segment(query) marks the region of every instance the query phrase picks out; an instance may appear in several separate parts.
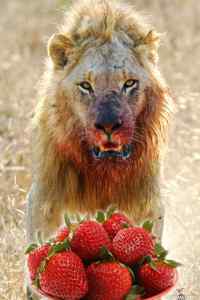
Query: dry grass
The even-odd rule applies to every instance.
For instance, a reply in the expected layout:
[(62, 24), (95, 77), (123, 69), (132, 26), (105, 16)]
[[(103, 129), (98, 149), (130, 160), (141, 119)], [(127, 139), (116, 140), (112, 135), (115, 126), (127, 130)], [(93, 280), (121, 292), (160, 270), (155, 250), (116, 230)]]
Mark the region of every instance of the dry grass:
[[(0, 8), (0, 42), (1, 46), (0, 57), (1, 72), (0, 77), (0, 213), (0, 244), (1, 248), (0, 257), (0, 300), (14, 300), (25, 299), (23, 293), (23, 251), (25, 243), (24, 224), (25, 195), (30, 183), (30, 137), (28, 128), (33, 108), (37, 101), (35, 86), (43, 68), (43, 59), (45, 55), (45, 41), (55, 29), (57, 21), (59, 21), (62, 14), (60, 8), (63, 1), (53, 0), (34, 1), (18, 0), (7, 1), (1, 0)], [(198, 300), (200, 293), (199, 283), (200, 279), (200, 260), (199, 255), (200, 239), (200, 186), (199, 182), (200, 174), (200, 103), (199, 98), (200, 82), (198, 82), (200, 67), (200, 17), (200, 3), (195, 0), (135, 0), (136, 7), (140, 8), (152, 16), (153, 23), (162, 32), (166, 32), (160, 52), (162, 69), (173, 90), (177, 104), (177, 111), (173, 128), (171, 133), (170, 146), (167, 156), (165, 167), (165, 184), (163, 188), (165, 205), (167, 214), (164, 239), (165, 245), (169, 247), (172, 256), (182, 261), (184, 265), (180, 272), (180, 279), (179, 286), (184, 288), (186, 294), (191, 296), (187, 299)]]

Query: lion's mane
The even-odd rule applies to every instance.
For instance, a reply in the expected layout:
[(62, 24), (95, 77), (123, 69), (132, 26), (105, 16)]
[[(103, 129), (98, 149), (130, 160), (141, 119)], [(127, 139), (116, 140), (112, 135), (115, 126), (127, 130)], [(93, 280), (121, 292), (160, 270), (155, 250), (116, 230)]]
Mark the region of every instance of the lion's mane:
[[(40, 94), (40, 99), (34, 119), (35, 131), (34, 149), (35, 157), (35, 180), (43, 181), (45, 196), (50, 210), (54, 203), (65, 203), (70, 211), (76, 210), (91, 212), (98, 208), (104, 208), (111, 203), (115, 203), (123, 210), (136, 215), (136, 219), (150, 212), (159, 196), (160, 159), (162, 154), (162, 148), (167, 136), (168, 123), (173, 103), (167, 87), (159, 71), (157, 64), (158, 57), (157, 52), (159, 41), (159, 35), (141, 18), (130, 4), (125, 4), (121, 1), (87, 1), (77, 2), (66, 14), (64, 24), (59, 30), (68, 40), (65, 47), (73, 61), (72, 67), (78, 65), (80, 56), (85, 50), (93, 45), (112, 39), (113, 33), (121, 36), (137, 57), (140, 63), (147, 71), (151, 80), (151, 85), (144, 91), (147, 99), (147, 104), (137, 120), (136, 149), (131, 163), (124, 168), (120, 176), (116, 178), (116, 173), (106, 166), (100, 169), (91, 167), (85, 155), (85, 149), (76, 136), (77, 120), (70, 108), (66, 111), (65, 116), (67, 120), (67, 135), (74, 140), (74, 146), (79, 154), (76, 164), (58, 151), (57, 142), (62, 142), (63, 134), (62, 116), (63, 112), (54, 107), (55, 97), (62, 97), (57, 91), (57, 71), (59, 74), (59, 67), (60, 61), (57, 61), (58, 70), (48, 61), (47, 69), (43, 78)], [(49, 52), (52, 56), (61, 49), (59, 44), (63, 41), (59, 41), (49, 48)]]

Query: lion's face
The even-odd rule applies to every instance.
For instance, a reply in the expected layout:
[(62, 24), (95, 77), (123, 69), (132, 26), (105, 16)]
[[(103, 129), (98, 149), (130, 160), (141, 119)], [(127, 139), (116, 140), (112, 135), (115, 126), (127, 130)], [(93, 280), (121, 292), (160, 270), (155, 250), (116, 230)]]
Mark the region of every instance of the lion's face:
[(136, 130), (136, 124), (137, 118), (144, 107), (146, 103), (144, 91), (148, 83), (148, 75), (144, 68), (140, 65), (134, 53), (124, 44), (116, 39), (116, 40), (107, 43), (96, 48), (90, 48), (82, 55), (78, 63), (62, 81), (60, 86), (64, 94), (69, 95), (71, 99), (67, 101), (76, 117), (79, 121), (79, 137), (83, 143), (87, 145), (87, 149), (90, 156), (95, 160), (104, 161), (108, 159), (126, 160), (131, 157), (134, 152), (134, 137)]

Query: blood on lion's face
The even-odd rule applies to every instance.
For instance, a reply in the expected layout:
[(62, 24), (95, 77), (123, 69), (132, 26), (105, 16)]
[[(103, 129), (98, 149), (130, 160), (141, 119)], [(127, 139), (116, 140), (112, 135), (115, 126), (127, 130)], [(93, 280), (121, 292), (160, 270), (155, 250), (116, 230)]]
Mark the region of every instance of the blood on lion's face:
[[(146, 105), (145, 90), (149, 81), (147, 73), (139, 62), (134, 54), (126, 44), (116, 38), (102, 45), (90, 48), (83, 53), (79, 60), (78, 66), (73, 66), (59, 86), (63, 91), (64, 95), (71, 95), (71, 99), (66, 99), (67, 104), (71, 109), (77, 120), (74, 130), (84, 146), (86, 151), (85, 155), (90, 156), (90, 158), (99, 162), (110, 160), (121, 162), (132, 157), (134, 153), (134, 140), (138, 139), (136, 124), (139, 115)], [(77, 150), (74, 144), (73, 151)]]

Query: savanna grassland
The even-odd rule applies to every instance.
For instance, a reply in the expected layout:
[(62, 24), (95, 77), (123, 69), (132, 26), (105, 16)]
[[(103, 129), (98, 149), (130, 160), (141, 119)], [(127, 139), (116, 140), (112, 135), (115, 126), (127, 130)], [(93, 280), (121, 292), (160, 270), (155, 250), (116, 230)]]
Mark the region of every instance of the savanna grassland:
[[(43, 70), (46, 47), (45, 43), (56, 29), (56, 25), (62, 18), (63, 6), (65, 1), (53, 0), (34, 1), (20, 0), (0, 0), (0, 7), (0, 149), (0, 291), (0, 300), (18, 300), (25, 299), (23, 291), (23, 272), (24, 268), (23, 255), (25, 244), (25, 229), (24, 225), (25, 197), (31, 182), (31, 145), (30, 122), (37, 99), (37, 84)], [(184, 288), (184, 292), (191, 300), (198, 300), (200, 296), (200, 228), (200, 107), (200, 2), (195, 0), (134, 0), (136, 8), (148, 15), (157, 29), (163, 33), (160, 51), (160, 64), (163, 72), (172, 90), (176, 104), (176, 111), (171, 129), (169, 148), (166, 155), (164, 172), (163, 191), (163, 199), (166, 210), (166, 217), (164, 237), (164, 245), (169, 248), (172, 256), (184, 264), (180, 271), (179, 287)], [(167, 299), (176, 299), (176, 291), (173, 296)]]

